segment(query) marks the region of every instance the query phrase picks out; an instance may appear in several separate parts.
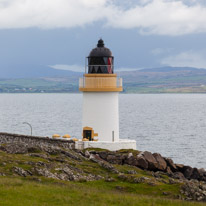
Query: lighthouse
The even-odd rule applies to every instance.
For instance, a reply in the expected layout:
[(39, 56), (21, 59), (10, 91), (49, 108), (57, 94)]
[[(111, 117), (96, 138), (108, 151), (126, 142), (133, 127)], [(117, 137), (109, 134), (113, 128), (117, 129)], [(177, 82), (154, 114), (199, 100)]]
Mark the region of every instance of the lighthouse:
[(89, 55), (86, 59), (85, 72), (83, 76), (79, 81), (79, 89), (83, 94), (83, 103), (82, 126), (82, 142), (76, 142), (77, 146), (82, 148), (93, 147), (103, 148), (112, 150), (125, 149), (129, 148), (136, 149), (136, 142), (133, 140), (121, 140), (119, 137), (119, 94), (123, 89), (122, 82), (122, 78), (118, 77), (114, 70), (114, 58), (111, 51), (104, 44), (104, 42), (101, 38), (98, 42), (96, 47), (92, 49)]

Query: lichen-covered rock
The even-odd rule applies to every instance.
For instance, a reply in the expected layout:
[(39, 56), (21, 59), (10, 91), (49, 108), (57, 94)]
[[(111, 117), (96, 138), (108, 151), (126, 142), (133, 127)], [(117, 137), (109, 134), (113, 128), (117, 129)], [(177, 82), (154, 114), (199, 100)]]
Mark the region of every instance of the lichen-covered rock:
[(173, 173), (172, 177), (176, 179), (185, 179), (185, 176), (180, 172), (176, 172), (174, 173)]
[(35, 171), (38, 175), (43, 176), (48, 178), (57, 179), (61, 179), (59, 177), (51, 172), (46, 168), (39, 168), (38, 167), (34, 168)]
[(206, 184), (201, 182), (199, 182), (195, 180), (192, 180), (185, 182), (182, 187), (181, 193), (185, 195), (187, 197), (184, 199), (189, 200), (202, 201), (206, 201)]
[(13, 167), (13, 172), (14, 172), (20, 176), (27, 177), (27, 176), (31, 176), (33, 174), (29, 171), (27, 171), (19, 167)]
[(121, 155), (112, 155), (110, 154), (108, 155), (106, 160), (110, 163), (115, 164), (122, 164), (122, 162)]
[(84, 154), (86, 158), (89, 158), (90, 156), (90, 154), (88, 150), (86, 150)]
[(101, 151), (103, 152), (99, 152), (99, 156), (104, 160), (106, 160), (108, 155), (108, 152), (107, 152)]

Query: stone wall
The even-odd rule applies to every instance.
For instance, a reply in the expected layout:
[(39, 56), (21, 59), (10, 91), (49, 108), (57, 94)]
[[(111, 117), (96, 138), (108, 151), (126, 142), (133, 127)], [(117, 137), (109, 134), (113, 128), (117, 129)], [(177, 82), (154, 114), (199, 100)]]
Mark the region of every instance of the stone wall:
[(22, 135), (6, 133), (0, 133), (0, 144), (13, 143), (19, 143), (25, 146), (34, 147), (60, 147), (68, 149), (74, 149), (75, 147), (75, 142), (71, 140), (52, 139), (47, 137), (43, 137), (33, 136)]

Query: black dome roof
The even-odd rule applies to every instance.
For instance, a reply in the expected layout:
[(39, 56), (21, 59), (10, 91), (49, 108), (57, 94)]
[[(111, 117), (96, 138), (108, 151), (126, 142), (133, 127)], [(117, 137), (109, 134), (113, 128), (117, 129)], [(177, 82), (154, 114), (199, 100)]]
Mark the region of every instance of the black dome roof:
[(92, 50), (89, 55), (89, 57), (112, 57), (112, 53), (109, 48), (104, 47), (104, 42), (101, 38), (98, 42), (97, 47), (93, 49)]

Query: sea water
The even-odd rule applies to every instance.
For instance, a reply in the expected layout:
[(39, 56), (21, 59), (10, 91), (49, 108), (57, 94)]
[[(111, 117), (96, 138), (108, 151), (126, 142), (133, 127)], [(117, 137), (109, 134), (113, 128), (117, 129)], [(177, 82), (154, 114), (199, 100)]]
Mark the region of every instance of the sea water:
[[(206, 94), (120, 94), (119, 100), (120, 122), (120, 138), (127, 139), (134, 139), (137, 143), (137, 149), (143, 151), (160, 152), (163, 156), (172, 158), (177, 163), (181, 163), (200, 168), (206, 168)], [(55, 133), (62, 135), (67, 133), (76, 138), (81, 138), (82, 128), (81, 124), (82, 110), (82, 94), (0, 94), (0, 132), (5, 132), (23, 134), (30, 134), (30, 127), (22, 122), (27, 122), (31, 124), (33, 129), (33, 135), (38, 136), (51, 136)]]

